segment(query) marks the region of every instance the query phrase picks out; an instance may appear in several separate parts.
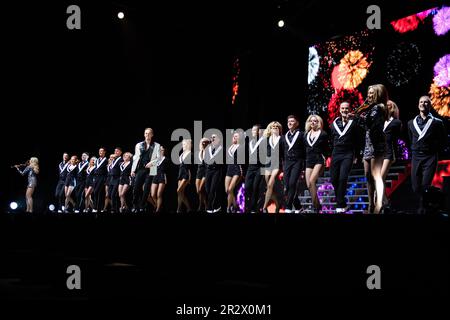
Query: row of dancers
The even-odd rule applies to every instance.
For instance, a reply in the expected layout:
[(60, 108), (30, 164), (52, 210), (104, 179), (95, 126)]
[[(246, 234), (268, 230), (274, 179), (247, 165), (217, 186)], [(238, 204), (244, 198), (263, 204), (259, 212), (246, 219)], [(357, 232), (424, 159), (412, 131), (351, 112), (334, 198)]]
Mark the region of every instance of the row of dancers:
[[(237, 212), (236, 189), (240, 182), (245, 181), (245, 212), (267, 212), (272, 199), (278, 212), (282, 197), (284, 197), (285, 213), (300, 212), (302, 208), (298, 196), (300, 178), (303, 172), (311, 196), (314, 214), (320, 212), (321, 206), (317, 193), (317, 180), (323, 173), (327, 157), (331, 155), (330, 174), (335, 193), (336, 213), (345, 213), (348, 209), (346, 198), (349, 174), (358, 156), (362, 157), (368, 184), (369, 204), (368, 213), (380, 213), (387, 202), (384, 185), (390, 166), (395, 160), (395, 147), (402, 128), (397, 105), (388, 98), (387, 90), (381, 83), (369, 87), (365, 104), (352, 113), (349, 103), (344, 101), (340, 106), (340, 116), (333, 121), (328, 134), (325, 130), (322, 118), (318, 115), (310, 115), (306, 120), (305, 131), (301, 131), (299, 119), (294, 115), (287, 116), (287, 132), (283, 134), (283, 126), (277, 121), (272, 121), (265, 129), (259, 124), (253, 125), (251, 135), (245, 144), (245, 138), (239, 131), (233, 134), (231, 145), (224, 147), (217, 133), (199, 140), (198, 154), (192, 153), (192, 140), (184, 139), (177, 163), (179, 167), (177, 181), (177, 212), (192, 211), (192, 204), (186, 193), (186, 187), (193, 181), (194, 159), (196, 163), (195, 186), (198, 197), (198, 211), (221, 212), (223, 195), (226, 195), (227, 212)], [(136, 144), (134, 154), (122, 151), (118, 146), (107, 159), (105, 147), (99, 149), (98, 157), (89, 157), (89, 153), (83, 153), (79, 162), (77, 155), (71, 157), (65, 152), (59, 167), (59, 178), (55, 193), (58, 203), (58, 211), (68, 210), (83, 211), (142, 212), (150, 209), (159, 212), (163, 207), (163, 195), (167, 182), (167, 170), (171, 160), (167, 157), (165, 147), (155, 141), (152, 128), (145, 128), (144, 140)], [(437, 166), (438, 152), (445, 146), (447, 138), (443, 122), (431, 115), (431, 99), (427, 96), (421, 96), (418, 103), (419, 115), (407, 122), (412, 154), (412, 189), (421, 196), (421, 191), (430, 185)], [(32, 169), (30, 164), (23, 172), (18, 165), (18, 171), (29, 178), (28, 189), (36, 187), (36, 165)], [(282, 194), (277, 194), (274, 185), (282, 172), (284, 185)], [(28, 206), (29, 193), (27, 188), (27, 211), (33, 211)], [(245, 163), (238, 157), (245, 153)]]

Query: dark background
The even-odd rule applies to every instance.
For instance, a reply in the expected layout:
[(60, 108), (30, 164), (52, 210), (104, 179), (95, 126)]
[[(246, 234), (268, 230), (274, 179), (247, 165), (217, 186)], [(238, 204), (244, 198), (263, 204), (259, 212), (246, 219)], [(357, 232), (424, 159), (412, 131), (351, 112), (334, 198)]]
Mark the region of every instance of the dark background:
[[(275, 119), (284, 124), (286, 115), (294, 113), (304, 117), (308, 46), (335, 36), (343, 35), (366, 28), (367, 5), (378, 4), (381, 8), (384, 28), (390, 21), (444, 3), (440, 1), (362, 1), (357, 4), (327, 1), (233, 1), (183, 2), (164, 1), (144, 3), (140, 1), (94, 2), (88, 1), (11, 3), (5, 4), (1, 25), (3, 44), (3, 123), (2, 127), (3, 151), (1, 174), (5, 182), (0, 191), (3, 209), (12, 199), (22, 203), (25, 181), (10, 166), (35, 156), (40, 159), (41, 171), (36, 197), (38, 207), (46, 206), (51, 200), (57, 177), (57, 166), (64, 152), (80, 155), (84, 150), (96, 155), (99, 146), (105, 146), (110, 153), (116, 145), (133, 152), (135, 143), (142, 140), (144, 127), (153, 127), (157, 141), (171, 148), (170, 135), (174, 128), (192, 128), (194, 120), (203, 120), (203, 128), (248, 128), (255, 122), (267, 123)], [(66, 7), (75, 3), (81, 7), (81, 30), (67, 30), (66, 25)], [(233, 63), (237, 57), (241, 61), (240, 91), (235, 105), (231, 105)], [(174, 194), (175, 167), (167, 194)], [(285, 18), (286, 26), (283, 30), (276, 26), (280, 18)], [(118, 11), (125, 11), (125, 19), (121, 22), (116, 16)]]

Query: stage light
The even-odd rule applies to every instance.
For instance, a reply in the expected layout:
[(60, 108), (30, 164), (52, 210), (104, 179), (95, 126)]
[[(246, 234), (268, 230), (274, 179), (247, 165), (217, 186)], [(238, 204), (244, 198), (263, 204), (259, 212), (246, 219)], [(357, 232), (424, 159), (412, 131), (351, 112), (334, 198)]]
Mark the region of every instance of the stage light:
[(48, 208), (49, 208), (50, 211), (54, 211), (55, 209), (55, 205), (51, 204), (50, 204)]
[(18, 206), (17, 202), (12, 202), (10, 203), (10, 207), (12, 210), (16, 210), (18, 207)]
[(117, 16), (118, 16), (119, 19), (123, 19), (124, 17), (124, 13), (122, 12), (118, 12)]
[(284, 27), (285, 23), (284, 20), (279, 20), (278, 23), (278, 27), (280, 27), (280, 28)]

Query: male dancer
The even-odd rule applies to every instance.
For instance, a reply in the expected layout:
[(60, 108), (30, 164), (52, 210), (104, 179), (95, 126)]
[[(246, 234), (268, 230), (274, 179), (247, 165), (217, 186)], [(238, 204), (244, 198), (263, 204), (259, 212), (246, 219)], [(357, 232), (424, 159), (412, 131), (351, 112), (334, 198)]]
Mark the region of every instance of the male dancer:
[(266, 143), (267, 139), (263, 135), (263, 131), (260, 124), (255, 124), (252, 128), (252, 135), (249, 140), (248, 149), (248, 166), (245, 181), (245, 211), (248, 212), (254, 213), (258, 212), (257, 204), (261, 191), (261, 185), (264, 177), (261, 173), (263, 161), (261, 161), (259, 151), (262, 147), (264, 151), (267, 148)]
[(424, 213), (424, 206), (422, 193), (426, 188), (430, 187), (437, 167), (438, 157), (438, 152), (444, 148), (447, 142), (447, 134), (442, 120), (436, 118), (430, 113), (431, 107), (431, 99), (427, 96), (420, 97), (418, 107), (420, 114), (408, 122), (408, 130), (411, 143), (412, 159), (411, 181), (413, 191), (419, 195), (419, 208), (418, 213)]
[(155, 176), (157, 172), (157, 164), (161, 156), (160, 153), (160, 144), (154, 141), (153, 140), (154, 133), (152, 128), (145, 128), (144, 135), (145, 140), (136, 144), (131, 173), (132, 178), (133, 176), (133, 207), (132, 212), (144, 212), (147, 205), (147, 199), (149, 194), (153, 176)]
[(303, 133), (299, 128), (299, 123), (298, 118), (294, 115), (289, 115), (287, 118), (287, 123), (288, 131), (285, 135), (284, 139), (282, 139), (284, 146), (284, 164), (283, 169), (285, 194), (287, 198), (285, 213), (290, 213), (294, 211), (294, 205), (295, 207), (295, 213), (300, 213), (300, 202), (297, 196), (298, 183), (301, 173), (304, 168), (305, 154), (305, 148), (303, 140)]

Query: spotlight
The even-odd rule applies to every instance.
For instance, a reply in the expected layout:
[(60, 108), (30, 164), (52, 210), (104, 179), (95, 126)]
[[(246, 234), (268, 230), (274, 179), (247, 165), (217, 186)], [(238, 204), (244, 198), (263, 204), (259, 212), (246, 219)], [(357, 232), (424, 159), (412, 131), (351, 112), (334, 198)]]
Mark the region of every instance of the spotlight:
[(12, 210), (16, 210), (18, 207), (18, 206), (17, 202), (12, 202), (10, 203), (10, 207)]
[(118, 12), (117, 16), (118, 16), (119, 19), (123, 19), (124, 17), (124, 13), (122, 12)]
[(279, 20), (278, 23), (278, 27), (280, 27), (280, 28), (284, 27), (285, 23), (284, 20)]
[(50, 204), (48, 208), (49, 208), (50, 211), (54, 211), (55, 209), (55, 205), (51, 204)]

